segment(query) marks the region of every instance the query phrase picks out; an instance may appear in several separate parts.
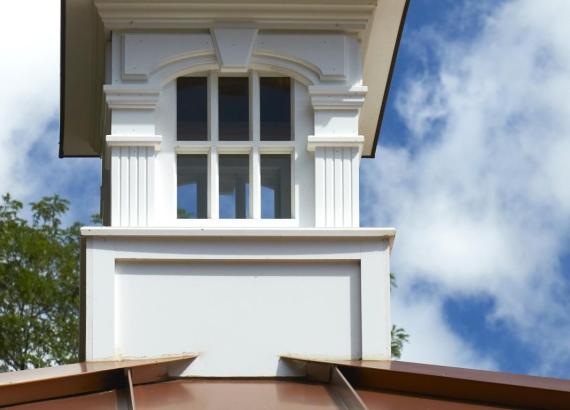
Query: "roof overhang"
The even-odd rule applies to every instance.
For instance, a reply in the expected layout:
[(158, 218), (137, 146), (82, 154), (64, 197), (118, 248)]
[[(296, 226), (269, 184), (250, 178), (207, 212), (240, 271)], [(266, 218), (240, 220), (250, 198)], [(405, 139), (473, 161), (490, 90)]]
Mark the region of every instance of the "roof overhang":
[(97, 156), (101, 154), (102, 136), (105, 130), (105, 108), (102, 90), (105, 79), (106, 39), (111, 30), (130, 30), (137, 29), (154, 30), (200, 28), (207, 28), (221, 21), (231, 20), (232, 24), (255, 23), (259, 28), (289, 30), (293, 29), (334, 30), (359, 34), (364, 44), (364, 82), (368, 87), (368, 94), (360, 115), (359, 132), (365, 139), (363, 155), (369, 157), (374, 155), (392, 72), (409, 0), (292, 0), (285, 2), (281, 0), (173, 0), (166, 3), (156, 0), (61, 0), (62, 11), (61, 26), (61, 103), (60, 126), (60, 157)]
[(122, 408), (163, 408), (167, 403), (169, 408), (200, 409), (207, 407), (244, 409), (257, 408), (335, 409), (412, 408), (477, 409), (526, 408), (557, 410), (567, 409), (570, 401), (570, 381), (566, 380), (393, 361), (349, 361), (327, 360), (296, 357), (282, 357), (283, 364), (296, 371), (298, 377), (278, 378), (187, 378), (179, 376), (191, 363), (195, 356), (181, 356), (152, 359), (102, 362), (85, 362), (52, 368), (36, 369), (0, 374), (0, 407), (28, 403), (35, 409)]

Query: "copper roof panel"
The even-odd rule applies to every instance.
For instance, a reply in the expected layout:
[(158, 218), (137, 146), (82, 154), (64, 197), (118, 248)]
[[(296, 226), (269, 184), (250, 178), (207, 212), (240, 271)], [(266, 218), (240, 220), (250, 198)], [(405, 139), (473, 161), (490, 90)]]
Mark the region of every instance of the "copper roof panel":
[(318, 384), (270, 379), (247, 380), (223, 379), (180, 379), (174, 381), (152, 384), (135, 386), (134, 390), (137, 410), (150, 410), (159, 409), (163, 410), (194, 409), (231, 409), (236, 410), (267, 409), (286, 409), (290, 410), (321, 409), (339, 409), (337, 401), (329, 389), (325, 384)]
[[(474, 410), (497, 409), (507, 409), (508, 407), (498, 407), (482, 404), (477, 404), (455, 401), (449, 401), (441, 399), (385, 392), (361, 389), (356, 389), (357, 393), (362, 399), (369, 410), (409, 410), (426, 409), (449, 410)], [(514, 409), (510, 406), (508, 409)]]
[(116, 409), (120, 408), (119, 401), (120, 403), (120, 393), (115, 390), (109, 391), (92, 394), (77, 396), (66, 398), (42, 401), (21, 405), (6, 407), (6, 409), (23, 410), (57, 410), (74, 409), (89, 410), (112, 409)]

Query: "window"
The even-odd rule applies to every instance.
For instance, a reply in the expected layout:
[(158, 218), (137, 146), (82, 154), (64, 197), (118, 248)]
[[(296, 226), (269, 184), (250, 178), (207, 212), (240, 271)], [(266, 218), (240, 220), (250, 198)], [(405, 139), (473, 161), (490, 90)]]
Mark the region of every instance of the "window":
[[(292, 209), (292, 154), (294, 150), (291, 121), (291, 79), (283, 77), (260, 77), (254, 72), (248, 77), (231, 76), (222, 78), (211, 72), (208, 76), (181, 77), (177, 81), (177, 215), (178, 219), (290, 219), (294, 213)], [(249, 124), (254, 120), (259, 124)]]
[(220, 77), (218, 81), (219, 138), (222, 141), (245, 141), (249, 140), (249, 82), (247, 77)]
[(260, 126), (261, 140), (272, 141), (284, 141), (291, 140), (291, 102), (290, 79), (285, 77), (262, 77), (260, 80)]
[(219, 206), (220, 218), (226, 218), (243, 219), (249, 216), (249, 155), (220, 155), (219, 160)]
[(262, 155), (260, 159), (261, 179), (261, 218), (282, 219), (291, 217), (291, 159), (290, 155)]
[(178, 155), (177, 162), (177, 215), (179, 219), (194, 219), (198, 218), (202, 219), (207, 217), (207, 155)]
[(207, 77), (182, 77), (177, 79), (177, 139), (180, 141), (206, 141), (208, 138), (208, 129), (207, 124), (208, 120), (207, 99)]

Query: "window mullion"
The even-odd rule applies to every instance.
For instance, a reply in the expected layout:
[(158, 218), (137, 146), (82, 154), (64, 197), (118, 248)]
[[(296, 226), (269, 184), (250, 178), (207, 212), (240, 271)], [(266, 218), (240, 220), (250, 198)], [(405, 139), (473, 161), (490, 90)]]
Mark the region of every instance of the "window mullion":
[(219, 127), (218, 102), (218, 77), (217, 73), (212, 71), (209, 75), (208, 80), (209, 84), (208, 91), (208, 102), (209, 108), (208, 113), (209, 125), (208, 123), (209, 137), (211, 145), (208, 164), (208, 177), (209, 181), (208, 204), (208, 217), (211, 219), (219, 219), (219, 175), (218, 152), (217, 148)]
[(208, 165), (208, 175), (209, 181), (208, 185), (209, 189), (208, 198), (208, 217), (211, 219), (219, 219), (219, 158), (217, 149), (214, 145), (210, 151)]
[(261, 186), (260, 163), (260, 157), (259, 148), (256, 146), (254, 146), (251, 152), (250, 157), (250, 178), (252, 190), (251, 188), (250, 193), (250, 200), (252, 216), (253, 219), (261, 219)]
[(212, 71), (208, 77), (208, 119), (209, 139), (214, 146), (218, 140), (219, 129), (218, 96), (218, 77), (217, 73)]
[(250, 156), (249, 174), (249, 178), (251, 186), (250, 197), (251, 217), (254, 219), (261, 219), (261, 180), (259, 160), (259, 142), (260, 138), (259, 107), (259, 74), (253, 70), (249, 75), (249, 113), (250, 135), (250, 139), (253, 145)]
[(253, 146), (250, 156), (250, 187), (251, 185), (250, 195), (251, 217), (254, 219), (261, 219), (261, 188), (260, 165), (259, 143), (260, 139), (260, 87), (259, 76), (257, 72), (250, 72), (250, 136)]

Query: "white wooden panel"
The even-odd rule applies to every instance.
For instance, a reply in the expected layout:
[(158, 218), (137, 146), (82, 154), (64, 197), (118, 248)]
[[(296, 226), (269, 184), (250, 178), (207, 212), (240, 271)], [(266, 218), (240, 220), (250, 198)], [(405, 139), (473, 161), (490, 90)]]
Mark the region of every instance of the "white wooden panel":
[(129, 192), (129, 157), (130, 147), (120, 147), (121, 157), (121, 194), (120, 196), (121, 200), (120, 204), (121, 214), (121, 226), (128, 226), (129, 222), (129, 199), (130, 201)]
[(343, 220), (342, 227), (352, 227), (352, 171), (351, 167), (352, 163), (352, 148), (345, 149), (343, 151), (342, 161), (343, 175), (343, 189), (344, 187), (343, 196)]
[(334, 205), (334, 192), (335, 188), (334, 171), (334, 148), (325, 148), (325, 203), (326, 223), (327, 227), (334, 227), (334, 214), (335, 210)]
[(130, 147), (129, 150), (129, 226), (138, 226), (139, 223), (138, 218), (138, 154), (139, 147)]
[(121, 200), (121, 161), (120, 152), (121, 148), (117, 147), (113, 147), (111, 150), (111, 224), (114, 226), (121, 226), (121, 210), (120, 206)]
[(138, 189), (138, 222), (139, 226), (146, 226), (148, 223), (147, 211), (148, 203), (148, 194), (147, 177), (148, 167), (147, 163), (148, 153), (149, 147), (139, 147), (138, 168), (138, 178), (139, 182)]
[(346, 49), (345, 36), (341, 34), (310, 34), (260, 33), (256, 41), (254, 53), (260, 55), (276, 55), (296, 61), (313, 69), (318, 72), (321, 79), (340, 80), (344, 80), (347, 74), (346, 61)]
[(343, 162), (342, 164), (343, 153), (341, 148), (333, 148), (334, 154), (334, 226), (339, 227), (343, 226), (343, 197), (345, 188), (343, 182)]
[[(165, 263), (147, 261), (143, 263), (118, 263), (117, 268), (117, 306), (116, 311), (117, 349), (130, 357), (155, 357), (183, 352), (203, 352), (189, 368), (184, 376), (290, 376), (291, 372), (279, 367), (279, 355), (288, 354), (356, 359), (361, 357), (360, 324), (361, 320), (359, 267), (357, 262), (283, 263), (278, 262), (231, 264), (221, 262), (183, 263)], [(163, 320), (166, 314), (170, 320)]]
[(166, 63), (171, 62), (193, 55), (214, 53), (214, 47), (210, 35), (206, 33), (125, 33), (123, 36), (124, 54), (124, 60), (122, 77), (125, 79), (146, 79), (152, 71)]
[(361, 155), (358, 148), (352, 148), (352, 191), (351, 195), (352, 201), (352, 227), (359, 227), (360, 223), (359, 214), (360, 216), (359, 207), (359, 177), (360, 161)]
[(315, 150), (315, 221), (316, 227), (322, 227), (326, 226), (326, 218), (325, 197), (326, 193), (325, 180), (325, 148), (320, 147)]
[(155, 186), (156, 182), (155, 159), (156, 156), (154, 148), (147, 148), (147, 179), (146, 183), (147, 189), (147, 225), (152, 225), (154, 217), (155, 209)]

